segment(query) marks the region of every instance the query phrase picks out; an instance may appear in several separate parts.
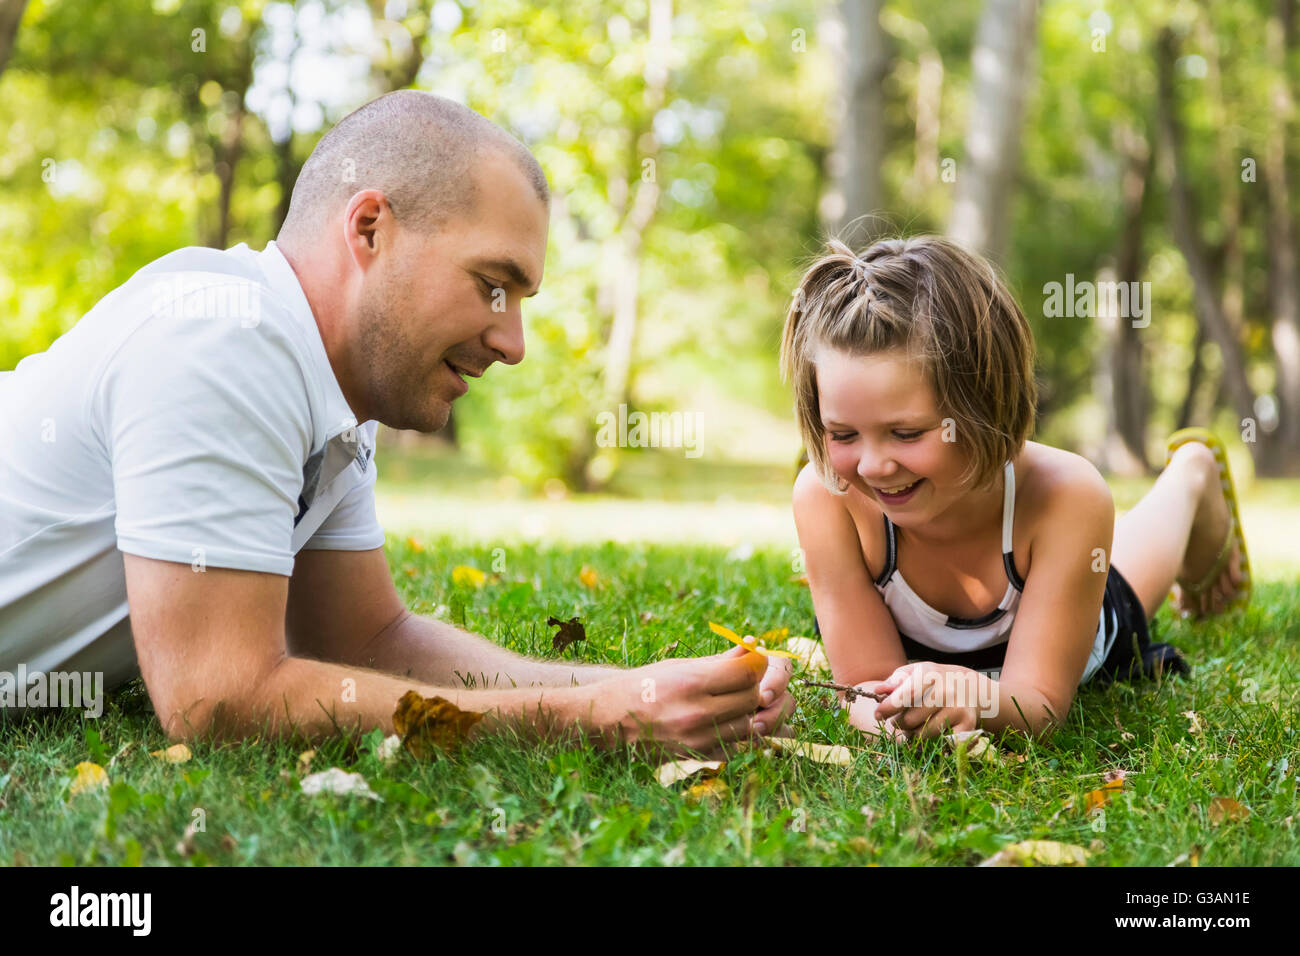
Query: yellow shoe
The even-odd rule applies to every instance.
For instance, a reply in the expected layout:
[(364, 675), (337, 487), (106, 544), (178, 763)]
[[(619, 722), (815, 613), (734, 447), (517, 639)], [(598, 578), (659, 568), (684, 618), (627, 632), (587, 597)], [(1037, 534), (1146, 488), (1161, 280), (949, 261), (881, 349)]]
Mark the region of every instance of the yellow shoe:
[(1209, 447), (1219, 465), (1221, 488), (1230, 511), (1230, 528), (1211, 570), (1199, 582), (1190, 582), (1180, 578), (1177, 582), (1177, 589), (1170, 591), (1169, 598), (1176, 608), (1180, 605), (1180, 596), (1194, 599), (1217, 581), (1230, 560), (1234, 540), (1240, 555), (1241, 580), (1238, 590), (1223, 611), (1246, 607), (1249, 603), (1252, 591), (1252, 579), (1248, 555), (1240, 518), (1237, 497), (1224, 445), (1213, 433), (1203, 428), (1194, 427), (1179, 430), (1172, 434), (1167, 441), (1166, 466), (1171, 461), (1174, 453), (1178, 448), (1191, 442), (1199, 442)]

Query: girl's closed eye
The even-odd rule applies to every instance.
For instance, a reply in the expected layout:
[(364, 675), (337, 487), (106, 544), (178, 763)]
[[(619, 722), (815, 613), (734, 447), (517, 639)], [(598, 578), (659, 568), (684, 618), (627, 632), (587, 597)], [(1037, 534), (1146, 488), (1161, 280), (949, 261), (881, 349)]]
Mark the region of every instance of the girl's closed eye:
[[(846, 443), (853, 440), (855, 433), (851, 432), (838, 433), (832, 432), (828, 434), (832, 441), (839, 443)], [(911, 441), (920, 437), (924, 431), (920, 431), (909, 433), (903, 433), (895, 431), (894, 436), (900, 440), (905, 441)]]

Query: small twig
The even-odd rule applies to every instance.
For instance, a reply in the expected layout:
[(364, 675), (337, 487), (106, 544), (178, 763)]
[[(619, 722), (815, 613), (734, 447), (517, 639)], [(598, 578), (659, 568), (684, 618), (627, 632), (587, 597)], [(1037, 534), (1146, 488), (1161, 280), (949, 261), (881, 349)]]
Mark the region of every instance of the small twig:
[(859, 697), (865, 697), (880, 702), (886, 699), (888, 695), (883, 693), (865, 691), (856, 687), (829, 682), (814, 681), (806, 679), (800, 679), (801, 683), (807, 686), (818, 687), (840, 691), (844, 693), (846, 701), (851, 704)]

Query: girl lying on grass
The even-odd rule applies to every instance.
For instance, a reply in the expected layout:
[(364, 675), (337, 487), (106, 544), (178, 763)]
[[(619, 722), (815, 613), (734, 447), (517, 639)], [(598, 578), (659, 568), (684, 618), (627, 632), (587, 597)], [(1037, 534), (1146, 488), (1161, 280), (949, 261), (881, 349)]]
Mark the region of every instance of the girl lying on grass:
[(795, 482), (794, 513), (820, 632), (836, 682), (886, 696), (881, 702), (860, 695), (850, 703), (850, 723), (867, 734), (904, 740), (979, 728), (1049, 736), (1068, 714), (1077, 686), (1091, 682), (1190, 671), (1173, 646), (1150, 643), (1148, 625), (1176, 581), (1178, 607), (1186, 617), (1218, 613), (1249, 600), (1249, 568), (1223, 447), (1210, 432), (1190, 428), (1171, 437), (1168, 464), (1149, 493), (1116, 524), (1112, 494), (1093, 464), (1076, 454), (1027, 440), (1035, 421), (1034, 341), (1024, 315), (990, 264), (940, 237), (880, 241), (858, 256), (836, 240), (804, 275), (786, 320), (781, 350), (782, 374), (793, 383), (799, 427), (810, 458)]

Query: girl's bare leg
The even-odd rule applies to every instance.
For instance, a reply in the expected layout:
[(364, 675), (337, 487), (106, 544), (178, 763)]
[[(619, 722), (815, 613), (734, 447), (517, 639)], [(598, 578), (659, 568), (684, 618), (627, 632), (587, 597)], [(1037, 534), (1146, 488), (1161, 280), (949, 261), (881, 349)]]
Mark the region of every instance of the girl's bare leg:
[[(1134, 507), (1117, 521), (1113, 541), (1111, 561), (1137, 593), (1148, 619), (1153, 618), (1178, 577), (1197, 582), (1210, 571), (1228, 532), (1231, 513), (1222, 491), (1217, 463), (1208, 446), (1194, 441), (1178, 448), (1151, 490)], [(1187, 598), (1183, 609), (1197, 616), (1219, 612), (1227, 605), (1241, 581), (1239, 549), (1233, 541), (1231, 558), (1219, 580), (1209, 585), (1199, 598)]]

